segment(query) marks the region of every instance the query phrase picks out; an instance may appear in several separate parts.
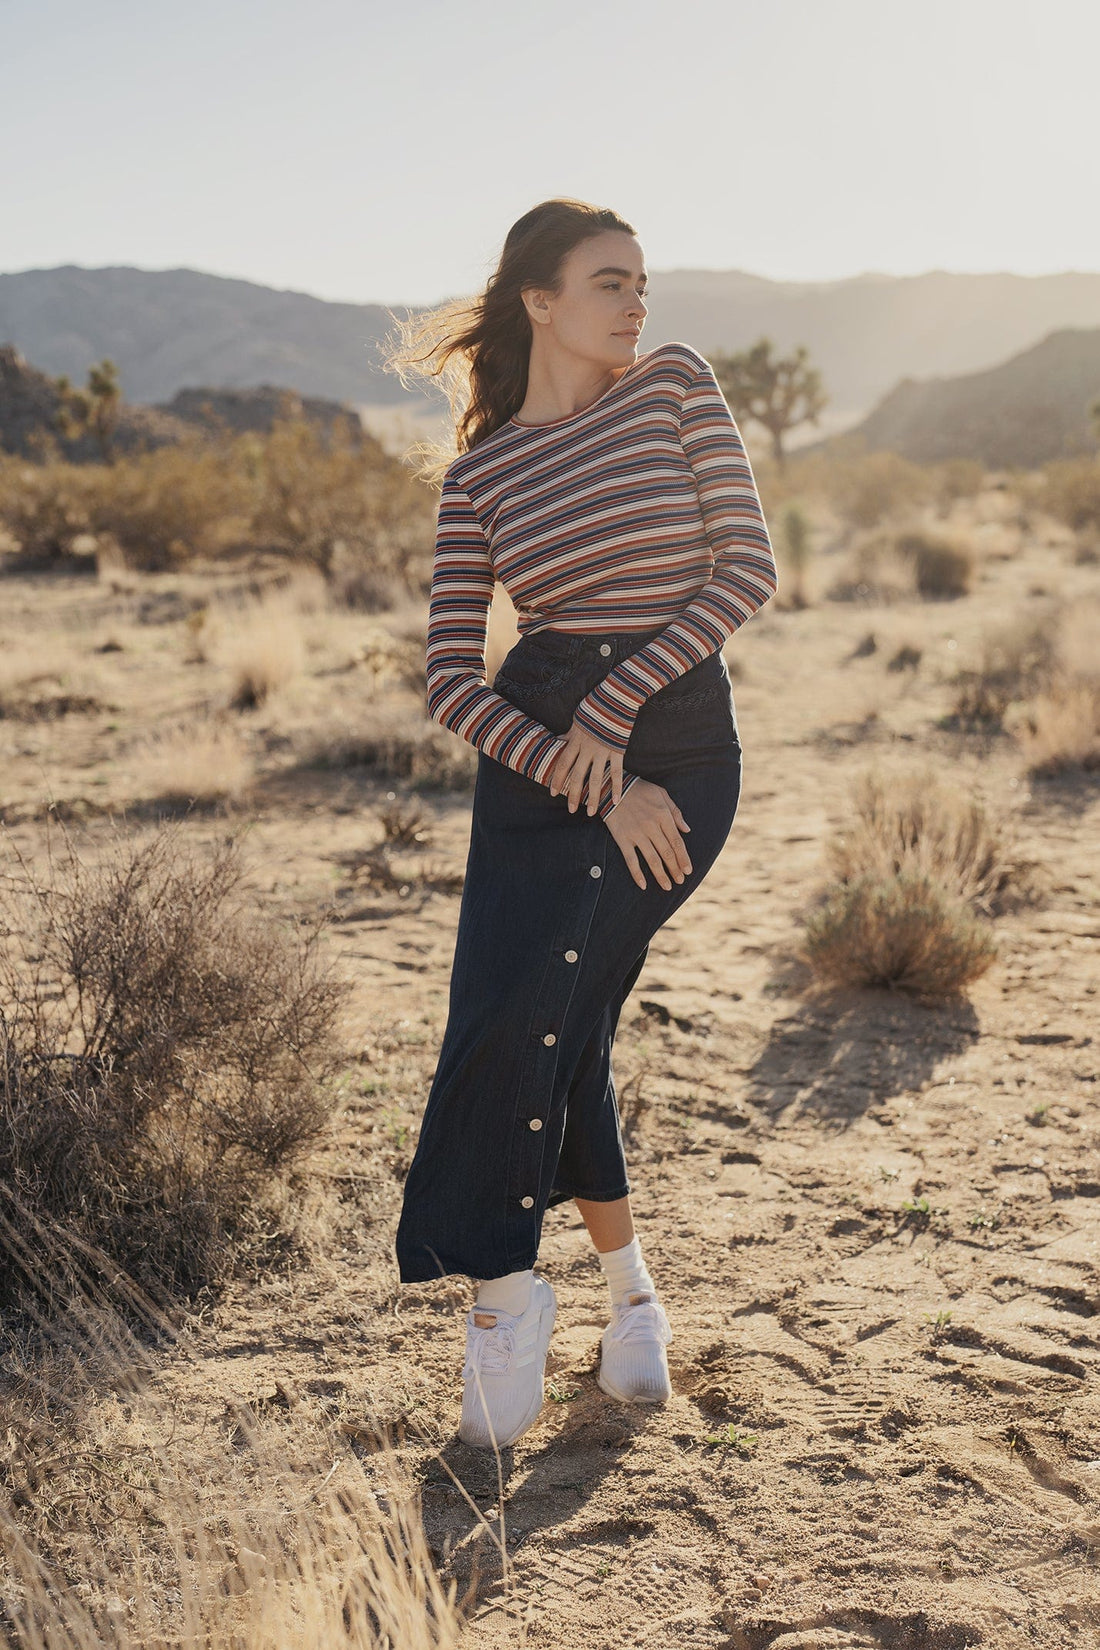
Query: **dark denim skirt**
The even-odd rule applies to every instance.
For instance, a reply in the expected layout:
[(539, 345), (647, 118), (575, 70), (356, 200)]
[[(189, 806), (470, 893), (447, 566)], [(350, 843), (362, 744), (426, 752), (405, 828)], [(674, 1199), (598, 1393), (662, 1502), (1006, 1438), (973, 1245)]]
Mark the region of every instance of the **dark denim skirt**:
[[(691, 828), (684, 837), (693, 872), (666, 893), (643, 860), (646, 889), (638, 888), (606, 823), (582, 806), (570, 814), (566, 798), (479, 752), (473, 800), (471, 833), (451, 976), (447, 1025), (406, 1183), (395, 1244), (401, 1282), (421, 1282), (452, 1272), (483, 1280), (535, 1266), (545, 1210), (570, 1198), (614, 1201), (630, 1192), (610, 1056), (621, 1007), (641, 972), (652, 936), (703, 880), (730, 833), (741, 789), (741, 753), (729, 671), (717, 652), (653, 695), (638, 711), (623, 767), (666, 788)], [(496, 691), (557, 734), (569, 732), (575, 705), (615, 665), (660, 631), (577, 633), (544, 629), (519, 638), (492, 682)]]

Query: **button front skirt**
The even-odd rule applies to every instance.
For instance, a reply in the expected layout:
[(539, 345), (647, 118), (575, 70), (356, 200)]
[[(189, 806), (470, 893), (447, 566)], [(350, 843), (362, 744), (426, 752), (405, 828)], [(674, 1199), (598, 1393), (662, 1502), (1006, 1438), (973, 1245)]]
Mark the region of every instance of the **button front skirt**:
[[(419, 1282), (456, 1271), (481, 1280), (535, 1265), (545, 1210), (573, 1197), (612, 1201), (630, 1192), (611, 1059), (620, 1011), (645, 962), (649, 941), (705, 876), (728, 836), (740, 797), (741, 757), (728, 675), (719, 656), (720, 679), (643, 705), (624, 759), (626, 769), (666, 786), (692, 829), (684, 836), (693, 872), (666, 893), (643, 862), (646, 890), (637, 887), (604, 820), (568, 810), (566, 799), (479, 752), (468, 853), (450, 983), (448, 1018), (413, 1160), (406, 1178), (395, 1244), (401, 1282)], [(529, 654), (545, 664), (494, 685), (553, 731), (567, 731), (575, 702), (611, 666), (596, 649), (610, 642), (618, 655), (640, 644), (620, 634), (562, 641), (561, 648), (577, 666), (565, 674), (537, 648)]]

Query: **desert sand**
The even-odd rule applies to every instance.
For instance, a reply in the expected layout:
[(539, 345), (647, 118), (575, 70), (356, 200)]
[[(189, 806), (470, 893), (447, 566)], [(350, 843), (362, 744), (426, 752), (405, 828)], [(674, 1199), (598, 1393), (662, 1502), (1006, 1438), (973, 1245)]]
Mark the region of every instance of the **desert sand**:
[[(189, 1331), (187, 1358), (164, 1352), (154, 1382), (201, 1474), (217, 1475), (228, 1407), (289, 1393), (269, 1423), (290, 1433), (303, 1415), (335, 1420), (350, 1451), (387, 1427), (421, 1485), (423, 1520), (439, 1570), (467, 1595), (469, 1645), (738, 1650), (944, 1650), (1100, 1644), (1100, 1272), (1096, 857), (1100, 803), (1094, 777), (1030, 782), (1013, 739), (944, 729), (953, 676), (989, 629), (1056, 595), (1071, 602), (1096, 591), (1098, 573), (1041, 524), (1023, 543), (982, 561), (973, 594), (953, 602), (837, 603), (818, 598), (802, 612), (770, 607), (727, 644), (746, 764), (742, 804), (727, 846), (698, 892), (657, 937), (620, 1023), (615, 1060), (639, 1238), (673, 1325), (671, 1402), (655, 1407), (615, 1403), (594, 1382), (608, 1293), (576, 1208), (548, 1212), (539, 1264), (559, 1295), (541, 1418), (500, 1463), (456, 1439), (468, 1279), (399, 1286), (391, 1247), (402, 1187), (442, 1033), (469, 818), (469, 791), (418, 789), (366, 767), (309, 764), (309, 753), (419, 707), (414, 689), (370, 667), (370, 637), (396, 632), (415, 665), (418, 614), (302, 615), (302, 669), (260, 708), (230, 718), (251, 775), (236, 803), (192, 815), (186, 829), (206, 838), (244, 821), (258, 898), (286, 917), (331, 910), (330, 944), (352, 986), (341, 1030), (348, 1056), (342, 1109), (331, 1136), (295, 1179), (312, 1221), (305, 1259), (235, 1283)], [(1000, 957), (962, 998), (932, 1007), (889, 992), (816, 993), (797, 951), (802, 919), (822, 882), (825, 843), (849, 814), (852, 781), (873, 764), (888, 775), (923, 766), (981, 796), (1008, 821), (1038, 892), (996, 921)], [(0, 720), (8, 841), (40, 855), (48, 796), (90, 855), (122, 807), (133, 830), (149, 828), (148, 735), (222, 715), (229, 667), (192, 662), (194, 576), (137, 581), (9, 579), (3, 583), (3, 637), (77, 662), (87, 703), (47, 717)], [(389, 796), (422, 809), (429, 842), (394, 853), (392, 887), (369, 873)], [(886, 669), (903, 643), (921, 654), (915, 669)], [(507, 613), (493, 613), (496, 657), (509, 640)], [(489, 1533), (504, 1528), (507, 1575)]]

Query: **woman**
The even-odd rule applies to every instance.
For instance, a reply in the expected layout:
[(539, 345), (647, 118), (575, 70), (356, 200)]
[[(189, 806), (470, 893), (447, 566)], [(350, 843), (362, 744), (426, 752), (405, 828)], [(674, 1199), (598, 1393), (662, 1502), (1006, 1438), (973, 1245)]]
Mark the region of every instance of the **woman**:
[[(546, 1208), (574, 1199), (609, 1283), (611, 1320), (601, 1339), (600, 1388), (622, 1400), (661, 1401), (670, 1395), (666, 1347), (673, 1334), (634, 1230), (610, 1055), (621, 1006), (641, 971), (650, 938), (705, 878), (731, 829), (740, 791), (740, 747), (723, 644), (776, 590), (775, 562), (752, 473), (737, 427), (706, 359), (683, 342), (637, 353), (646, 310), (644, 254), (633, 227), (615, 213), (567, 198), (540, 203), (514, 224), (483, 296), (399, 325), (403, 345), (387, 364), (400, 373), (428, 360), (449, 385), (459, 450), (434, 466), (442, 482), (426, 644), (428, 715), (478, 748), (471, 835), (452, 971), (447, 1026), (405, 1189), (395, 1245), (402, 1283), (460, 1271), (480, 1285), (468, 1315), (460, 1437), (479, 1448), (514, 1443), (539, 1415), (556, 1294), (534, 1267)], [(520, 636), (489, 686), (485, 663), (488, 611), (498, 578), (514, 601)]]

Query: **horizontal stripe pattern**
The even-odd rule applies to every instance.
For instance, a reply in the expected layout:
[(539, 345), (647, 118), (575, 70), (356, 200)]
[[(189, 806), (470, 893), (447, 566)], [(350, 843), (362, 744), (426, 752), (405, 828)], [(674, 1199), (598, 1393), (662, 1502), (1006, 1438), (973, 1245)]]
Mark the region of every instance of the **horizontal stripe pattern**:
[[(440, 498), (426, 647), (428, 715), (484, 752), (543, 784), (566, 741), (512, 706), (486, 683), (485, 653), (489, 609), (496, 579), (503, 584), (514, 604), (521, 634), (546, 627), (589, 632), (663, 629), (641, 649), (621, 660), (576, 707), (576, 722), (613, 750), (625, 751), (635, 717), (646, 699), (716, 650), (776, 591), (774, 556), (750, 464), (736, 423), (707, 360), (688, 344), (673, 342), (641, 355), (602, 397), (579, 413), (540, 427), (509, 422), (447, 468)], [(601, 818), (612, 810), (609, 774), (598, 807)], [(624, 795), (635, 776), (624, 773)]]

